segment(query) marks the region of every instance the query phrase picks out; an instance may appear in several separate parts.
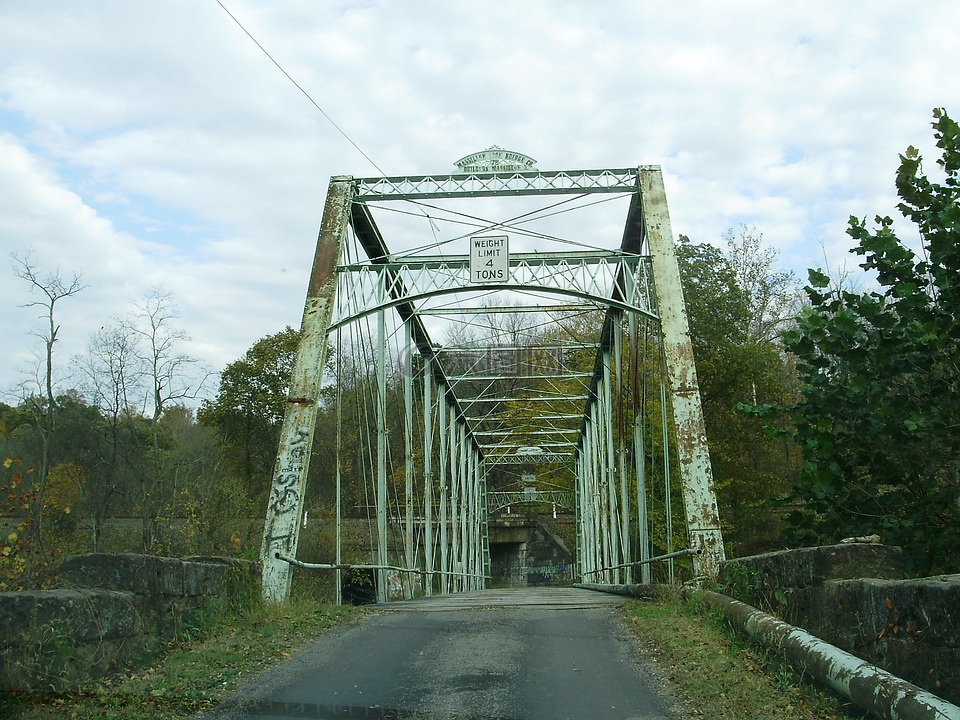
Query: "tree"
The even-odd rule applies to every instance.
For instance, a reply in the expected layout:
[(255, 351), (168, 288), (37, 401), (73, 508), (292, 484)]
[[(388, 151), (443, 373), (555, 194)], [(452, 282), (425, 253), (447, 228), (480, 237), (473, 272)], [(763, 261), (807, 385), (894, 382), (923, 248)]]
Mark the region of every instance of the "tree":
[(714, 477), (726, 545), (738, 554), (766, 551), (779, 543), (778, 517), (771, 512), (770, 499), (787, 494), (793, 469), (789, 445), (767, 434), (761, 419), (738, 412), (738, 405), (758, 402), (780, 404), (787, 401), (790, 387), (790, 370), (779, 346), (757, 331), (756, 319), (765, 317), (765, 304), (754, 302), (753, 287), (770, 287), (778, 274), (772, 266), (777, 253), (752, 245), (764, 262), (754, 261), (749, 274), (743, 272), (743, 259), (735, 253), (729, 258), (710, 244), (692, 244), (688, 238), (681, 236), (677, 254), (689, 320)]
[(145, 552), (152, 549), (158, 516), (161, 508), (171, 498), (165, 486), (168, 479), (164, 466), (165, 448), (162, 443), (161, 421), (165, 411), (197, 397), (208, 375), (196, 372), (197, 360), (181, 352), (181, 346), (190, 340), (188, 335), (174, 325), (178, 315), (168, 294), (157, 288), (136, 304), (130, 322), (130, 332), (139, 339), (134, 349), (147, 385), (147, 392), (144, 397), (144, 407), (150, 423), (152, 472), (143, 476), (138, 503), (142, 524), (142, 547)]
[(775, 270), (777, 252), (775, 248), (763, 245), (763, 234), (755, 227), (741, 225), (738, 237), (731, 228), (723, 236), (727, 246), (727, 257), (737, 285), (747, 304), (748, 318), (746, 333), (751, 340), (761, 345), (779, 344), (783, 331), (796, 315), (799, 308), (800, 296), (797, 281), (792, 272)]
[[(59, 335), (60, 328), (56, 321), (56, 307), (58, 302), (77, 294), (84, 289), (80, 275), (75, 275), (69, 280), (63, 279), (58, 271), (43, 275), (34, 263), (29, 251), (22, 255), (12, 254), (14, 274), (28, 283), (32, 294), (40, 294), (40, 299), (30, 302), (25, 307), (41, 307), (45, 328), (37, 333), (44, 345), (44, 354), (39, 360), (35, 379), (36, 391), (27, 392), (25, 399), (34, 417), (35, 425), (41, 439), (41, 444), (35, 479), (36, 498), (32, 505), (32, 521), (30, 527), (30, 541), (37, 558), (41, 563), (44, 558), (43, 531), (43, 516), (42, 511), (47, 482), (51, 467), (50, 451), (57, 429), (57, 406), (55, 394), (54, 347)], [(39, 569), (36, 565), (27, 571), (37, 574)]]
[(251, 346), (241, 358), (228, 365), (221, 374), (219, 390), (213, 400), (203, 402), (198, 415), (200, 422), (213, 430), (218, 437), (227, 465), (240, 479), (256, 508), (265, 508), (278, 446), (280, 429), (286, 408), (287, 389), (300, 338), (299, 333), (289, 326), (280, 332), (263, 337)]
[(93, 552), (99, 552), (105, 519), (127, 489), (125, 481), (141, 476), (144, 471), (143, 462), (144, 437), (136, 408), (141, 393), (142, 373), (137, 354), (137, 339), (127, 322), (118, 322), (101, 328), (91, 336), (86, 355), (74, 360), (82, 374), (82, 389), (91, 404), (99, 409), (103, 420), (98, 426), (102, 439), (103, 451), (97, 473), (91, 475), (84, 487), (84, 506), (91, 516), (93, 524)]
[(851, 217), (847, 233), (858, 243), (852, 251), (863, 258), (861, 267), (876, 274), (878, 288), (866, 293), (833, 288), (825, 272), (811, 269), (806, 291), (811, 303), (799, 316), (797, 327), (786, 335), (787, 348), (796, 355), (804, 400), (795, 409), (795, 436), (802, 449), (805, 463), (793, 493), (805, 506), (790, 517), (797, 538), (819, 541), (877, 533), (888, 543), (902, 545), (911, 568), (917, 572), (957, 571), (960, 550), (960, 360), (960, 128), (939, 108), (933, 124), (943, 181), (935, 182), (924, 173), (919, 152), (911, 146), (901, 155), (895, 183), (901, 200), (896, 208), (918, 229), (923, 253), (918, 257), (897, 234), (891, 217), (877, 217), (871, 230), (864, 219)]

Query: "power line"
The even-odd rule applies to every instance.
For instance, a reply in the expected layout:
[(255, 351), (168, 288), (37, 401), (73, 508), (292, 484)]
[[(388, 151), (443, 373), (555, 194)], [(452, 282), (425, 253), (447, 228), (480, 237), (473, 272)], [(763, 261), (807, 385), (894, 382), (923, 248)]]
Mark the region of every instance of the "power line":
[(283, 74), (309, 101), (338, 132), (382, 175), (387, 175), (359, 146), (323, 109), (312, 97), (279, 63), (227, 8), (221, 0), (217, 0), (218, 4), (246, 35)]

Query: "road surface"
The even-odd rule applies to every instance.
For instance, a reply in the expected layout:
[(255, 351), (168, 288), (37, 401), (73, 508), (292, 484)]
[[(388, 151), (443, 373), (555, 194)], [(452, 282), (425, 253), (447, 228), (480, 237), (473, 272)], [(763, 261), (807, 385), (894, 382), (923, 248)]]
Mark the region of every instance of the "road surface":
[(620, 622), (621, 597), (584, 590), (535, 588), (476, 592), (387, 604), (358, 624), (331, 631), (298, 656), (272, 669), (226, 702), (210, 717), (259, 720), (298, 718), (456, 719), (497, 720), (665, 720), (672, 718), (638, 652)]

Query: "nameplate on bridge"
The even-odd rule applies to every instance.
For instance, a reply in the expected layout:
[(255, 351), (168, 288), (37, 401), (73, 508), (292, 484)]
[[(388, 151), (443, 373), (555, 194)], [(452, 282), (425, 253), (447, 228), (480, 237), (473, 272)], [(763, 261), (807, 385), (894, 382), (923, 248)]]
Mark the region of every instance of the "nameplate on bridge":
[(509, 267), (508, 236), (476, 236), (470, 238), (470, 283), (493, 283), (504, 282), (508, 279)]

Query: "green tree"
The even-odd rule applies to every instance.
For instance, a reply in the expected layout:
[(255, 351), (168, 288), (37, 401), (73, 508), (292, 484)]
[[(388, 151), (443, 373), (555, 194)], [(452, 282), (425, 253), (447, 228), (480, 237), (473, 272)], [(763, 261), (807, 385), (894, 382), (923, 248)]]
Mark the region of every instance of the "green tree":
[(942, 182), (934, 182), (924, 172), (919, 152), (911, 146), (901, 157), (895, 182), (901, 202), (896, 207), (918, 229), (923, 253), (917, 256), (897, 234), (891, 217), (877, 217), (872, 230), (863, 219), (851, 218), (847, 233), (858, 243), (852, 251), (863, 258), (861, 267), (876, 274), (878, 288), (857, 294), (832, 287), (826, 273), (811, 269), (806, 290), (811, 305), (801, 313), (796, 329), (786, 335), (787, 346), (796, 356), (804, 400), (795, 410), (795, 433), (805, 460), (794, 494), (805, 506), (790, 517), (797, 537), (818, 541), (878, 533), (884, 541), (902, 546), (914, 572), (956, 571), (960, 566), (960, 430), (960, 241), (960, 130), (942, 109), (934, 111), (934, 125)]
[(739, 403), (784, 403), (788, 397), (791, 373), (779, 346), (771, 341), (760, 320), (771, 317), (769, 302), (757, 302), (756, 288), (772, 287), (771, 279), (781, 277), (773, 267), (775, 252), (758, 252), (749, 273), (743, 273), (743, 258), (729, 257), (712, 245), (691, 243), (688, 238), (681, 236), (677, 252), (697, 369), (714, 477), (726, 544), (732, 554), (741, 555), (769, 550), (780, 544), (779, 516), (771, 511), (770, 500), (788, 494), (795, 460), (783, 439), (770, 437), (761, 419), (737, 411)]
[(284, 417), (289, 380), (299, 343), (299, 333), (289, 326), (280, 332), (261, 338), (239, 359), (227, 365), (221, 375), (219, 389), (213, 400), (203, 402), (198, 415), (200, 422), (213, 430), (218, 437), (226, 464), (240, 479), (258, 513), (265, 507), (278, 447), (280, 428)]

